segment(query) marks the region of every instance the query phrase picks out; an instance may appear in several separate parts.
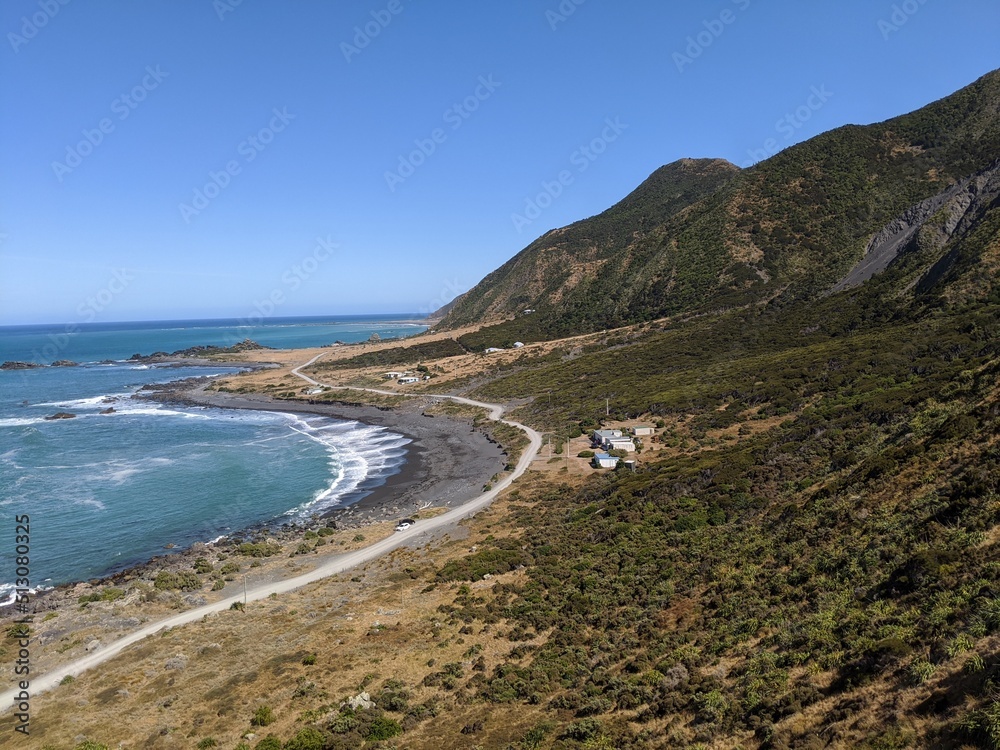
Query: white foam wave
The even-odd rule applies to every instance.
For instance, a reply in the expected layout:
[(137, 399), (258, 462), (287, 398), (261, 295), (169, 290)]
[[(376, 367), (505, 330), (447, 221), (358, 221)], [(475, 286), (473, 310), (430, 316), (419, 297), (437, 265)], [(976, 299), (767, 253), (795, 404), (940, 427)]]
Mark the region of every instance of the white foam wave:
[(185, 411), (181, 411), (158, 407), (142, 407), (122, 408), (120, 409), (116, 407), (116, 414), (135, 416), (177, 416), (189, 419), (200, 419), (205, 420), (212, 419), (212, 417), (202, 413)]
[(105, 504), (98, 500), (92, 497), (88, 497), (72, 501), (74, 505), (78, 505), (95, 508), (98, 511), (102, 511), (106, 510)]
[[(16, 602), (17, 593), (15, 584), (9, 583), (2, 583), (0, 586), (0, 607), (10, 606)], [(27, 589), (28, 596), (32, 596), (45, 591), (52, 589), (52, 586), (39, 585), (39, 586)]]
[(0, 419), (0, 427), (12, 427), (25, 426), (37, 424), (44, 422), (44, 418), (38, 417), (36, 418), (8, 418)]
[(70, 409), (101, 408), (105, 408), (131, 396), (131, 393), (120, 393), (116, 394), (107, 394), (86, 398), (40, 403), (36, 406)]
[(283, 414), (292, 422), (289, 426), (293, 431), (323, 445), (330, 455), (331, 481), (327, 487), (318, 491), (310, 501), (288, 511), (285, 515), (302, 515), (324, 510), (337, 505), (340, 499), (354, 491), (367, 479), (386, 473), (401, 464), (406, 451), (402, 448), (412, 440), (381, 427), (355, 422), (332, 422), (324, 418), (311, 418), (293, 414)]

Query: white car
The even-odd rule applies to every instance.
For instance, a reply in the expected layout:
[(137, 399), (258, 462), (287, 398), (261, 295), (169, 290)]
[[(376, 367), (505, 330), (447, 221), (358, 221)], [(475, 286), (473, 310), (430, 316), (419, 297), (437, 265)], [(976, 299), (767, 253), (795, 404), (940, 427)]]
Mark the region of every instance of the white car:
[(413, 525), (413, 521), (402, 521), (397, 524), (395, 531), (403, 531), (409, 529)]

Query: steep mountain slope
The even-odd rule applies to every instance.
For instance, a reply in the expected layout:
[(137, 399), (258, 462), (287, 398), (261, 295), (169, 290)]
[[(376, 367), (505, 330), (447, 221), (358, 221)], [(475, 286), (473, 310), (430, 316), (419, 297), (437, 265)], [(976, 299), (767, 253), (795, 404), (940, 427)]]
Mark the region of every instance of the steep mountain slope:
[(515, 339), (539, 340), (678, 314), (710, 311), (770, 300), (783, 304), (799, 299), (814, 299), (834, 289), (866, 255), (875, 236), (923, 202), (925, 213), (934, 213), (1000, 156), (1000, 72), (993, 72), (957, 93), (910, 114), (874, 125), (842, 127), (793, 147), (743, 172), (718, 161), (680, 162), (661, 169), (633, 194), (604, 214), (546, 234), (459, 299), (443, 321), (445, 328), (476, 321), (498, 322), (534, 308), (535, 315), (519, 317), (463, 342), (475, 348)]
[(515, 312), (532, 307), (555, 308), (564, 299), (569, 303), (575, 291), (585, 289), (596, 281), (606, 263), (625, 253), (639, 240), (656, 231), (667, 221), (715, 192), (739, 172), (739, 168), (723, 160), (703, 159), (685, 159), (660, 168), (632, 193), (616, 205), (597, 216), (548, 233), (484, 279), (481, 283), (453, 303), (446, 322), (451, 326), (487, 319), (502, 319)]

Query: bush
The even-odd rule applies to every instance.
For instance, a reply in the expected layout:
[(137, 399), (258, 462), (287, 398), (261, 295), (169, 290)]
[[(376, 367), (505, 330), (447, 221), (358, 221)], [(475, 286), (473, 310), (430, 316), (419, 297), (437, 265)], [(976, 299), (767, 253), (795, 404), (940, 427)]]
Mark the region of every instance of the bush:
[(154, 580), (154, 587), (159, 590), (180, 590), (185, 592), (198, 590), (201, 586), (202, 582), (200, 578), (196, 573), (189, 571), (185, 571), (178, 573), (171, 573), (167, 571), (160, 571)]
[(269, 734), (257, 743), (255, 750), (282, 750), (282, 743), (276, 735)]
[(216, 747), (219, 743), (212, 737), (207, 737), (198, 742), (197, 746), (198, 750), (205, 750)]
[(385, 717), (376, 717), (370, 725), (366, 736), (366, 740), (373, 741), (380, 741), (389, 739), (403, 733), (403, 730), (400, 724), (395, 720)]
[(583, 450), (578, 453), (576, 457), (583, 458), (592, 458), (595, 456), (595, 452), (591, 450)]
[(323, 750), (327, 745), (327, 736), (322, 732), (314, 727), (305, 727), (297, 732), (295, 736), (284, 745), (284, 750)]
[(273, 723), (276, 719), (273, 710), (267, 705), (262, 705), (256, 709), (250, 723), (254, 726), (264, 727)]
[(258, 558), (270, 557), (279, 554), (282, 550), (281, 545), (271, 542), (257, 542), (255, 543), (242, 543), (237, 548), (238, 554), (249, 557)]
[(314, 666), (317, 662), (317, 654), (312, 653), (305, 656), (302, 660), (302, 664), (306, 666)]
[(124, 590), (113, 587), (109, 587), (99, 591), (83, 595), (78, 598), (78, 603), (83, 604), (93, 602), (106, 601), (110, 602), (115, 601), (125, 596)]

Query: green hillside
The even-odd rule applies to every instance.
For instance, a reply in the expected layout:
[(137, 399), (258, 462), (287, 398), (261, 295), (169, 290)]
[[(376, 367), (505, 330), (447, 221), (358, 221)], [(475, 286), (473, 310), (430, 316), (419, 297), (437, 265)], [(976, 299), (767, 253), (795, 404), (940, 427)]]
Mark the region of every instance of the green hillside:
[(993, 72), (959, 92), (917, 111), (876, 125), (843, 127), (788, 149), (750, 169), (740, 171), (723, 161), (681, 161), (659, 170), (630, 196), (602, 215), (547, 233), (460, 298), (441, 323), (448, 328), (473, 322), (500, 323), (461, 342), (472, 349), (566, 336), (679, 314), (701, 313), (768, 301), (782, 305), (798, 299), (815, 299), (832, 287), (863, 257), (869, 239), (917, 203), (941, 194), (994, 163), (1000, 153), (1000, 73)]

